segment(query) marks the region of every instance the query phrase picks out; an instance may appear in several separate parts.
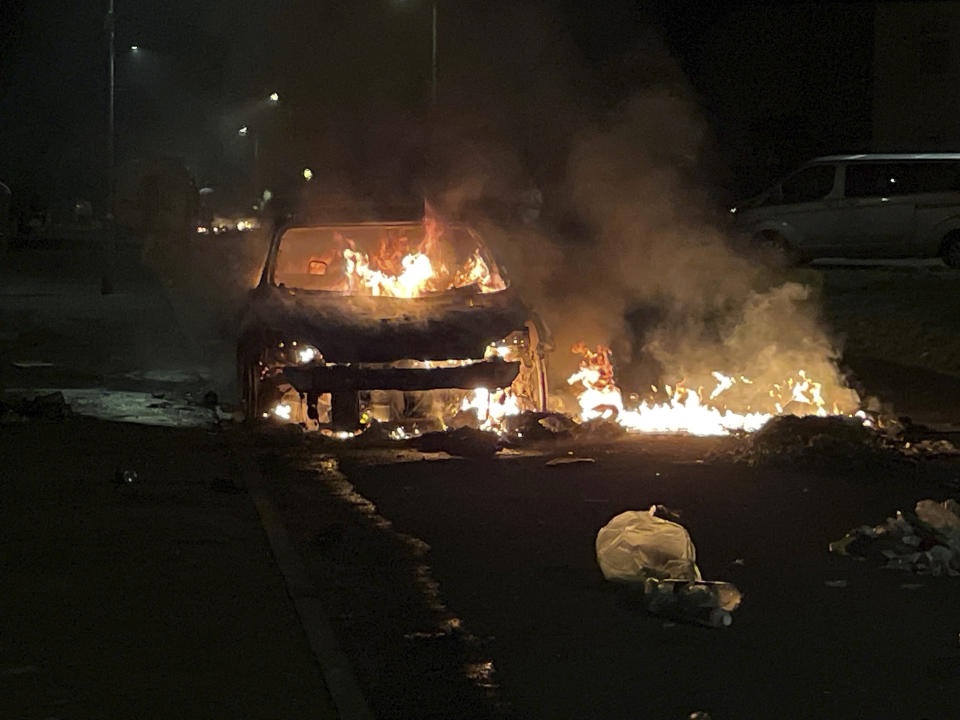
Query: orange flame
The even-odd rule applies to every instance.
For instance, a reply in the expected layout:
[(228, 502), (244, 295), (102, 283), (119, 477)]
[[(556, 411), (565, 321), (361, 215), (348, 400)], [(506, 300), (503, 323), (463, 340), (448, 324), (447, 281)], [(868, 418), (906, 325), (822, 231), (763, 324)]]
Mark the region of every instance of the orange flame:
[[(746, 412), (729, 409), (723, 402), (723, 393), (737, 385), (752, 385), (747, 377), (736, 378), (716, 371), (712, 373), (717, 385), (707, 395), (702, 387), (695, 391), (682, 386), (684, 381), (663, 387), (667, 397), (666, 402), (643, 401), (637, 407), (629, 409), (624, 406), (622, 393), (616, 382), (611, 350), (600, 344), (592, 351), (581, 341), (570, 349), (582, 357), (578, 371), (568, 378), (569, 385), (581, 385), (577, 398), (581, 408), (581, 420), (600, 418), (614, 420), (628, 430), (639, 432), (685, 432), (698, 435), (720, 435), (739, 430), (752, 431), (760, 428), (775, 414), (745, 407)], [(789, 413), (799, 415), (827, 415), (821, 384), (809, 378), (804, 370), (800, 369), (782, 383), (774, 384), (767, 393), (777, 414)], [(832, 413), (840, 414), (835, 405)], [(865, 417), (859, 411), (857, 417)]]

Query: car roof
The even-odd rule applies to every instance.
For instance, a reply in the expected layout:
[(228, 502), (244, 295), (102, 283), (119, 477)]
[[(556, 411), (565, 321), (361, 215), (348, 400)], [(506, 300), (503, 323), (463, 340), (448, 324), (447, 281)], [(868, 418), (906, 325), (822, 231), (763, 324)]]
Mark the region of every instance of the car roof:
[(833, 162), (860, 162), (883, 161), (889, 162), (918, 161), (942, 161), (947, 160), (960, 161), (960, 153), (912, 153), (876, 154), (866, 153), (864, 154), (836, 155), (823, 156), (812, 159), (809, 164)]

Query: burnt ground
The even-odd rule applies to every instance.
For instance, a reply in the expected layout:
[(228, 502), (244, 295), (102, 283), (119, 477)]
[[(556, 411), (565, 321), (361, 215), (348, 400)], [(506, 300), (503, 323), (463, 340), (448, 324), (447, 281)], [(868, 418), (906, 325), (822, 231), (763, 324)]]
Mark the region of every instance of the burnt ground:
[[(960, 589), (956, 578), (914, 576), (828, 553), (827, 544), (856, 525), (875, 523), (924, 497), (946, 498), (960, 477), (960, 462), (894, 463), (821, 465), (798, 465), (788, 470), (734, 464), (708, 455), (731, 441), (644, 437), (602, 447), (574, 449), (597, 462), (549, 468), (544, 462), (570, 449), (476, 460), (387, 452), (349, 453), (337, 460), (316, 449), (286, 459), (273, 453), (264, 465), (277, 481), (275, 489), (377, 717), (684, 718), (694, 710), (708, 711), (712, 718), (953, 718), (960, 698)], [(594, 558), (595, 532), (613, 516), (627, 509), (645, 509), (655, 502), (677, 509), (693, 537), (704, 577), (736, 582), (746, 597), (730, 629), (718, 630), (675, 624), (645, 614), (627, 590), (604, 581)], [(416, 570), (426, 564), (444, 607), (432, 613)], [(491, 662), (480, 683), (467, 683), (464, 676)], [(458, 617), (460, 630), (431, 637), (450, 621)], [(344, 496), (344, 476), (357, 494)]]

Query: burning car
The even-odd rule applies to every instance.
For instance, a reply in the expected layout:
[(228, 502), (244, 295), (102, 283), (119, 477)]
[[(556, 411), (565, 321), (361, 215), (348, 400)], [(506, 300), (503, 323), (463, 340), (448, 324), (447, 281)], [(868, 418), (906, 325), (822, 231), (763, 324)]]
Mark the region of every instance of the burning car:
[(524, 410), (545, 410), (547, 395), (546, 356), (548, 341), (543, 325), (515, 293), (478, 233), (468, 226), (427, 218), (417, 221), (328, 224), (294, 224), (279, 228), (273, 235), (258, 286), (250, 292), (238, 344), (238, 366), (247, 419), (255, 421), (271, 417), (315, 427), (349, 432), (372, 420), (387, 422), (434, 418), (446, 423), (473, 413), (475, 423), (489, 425)]

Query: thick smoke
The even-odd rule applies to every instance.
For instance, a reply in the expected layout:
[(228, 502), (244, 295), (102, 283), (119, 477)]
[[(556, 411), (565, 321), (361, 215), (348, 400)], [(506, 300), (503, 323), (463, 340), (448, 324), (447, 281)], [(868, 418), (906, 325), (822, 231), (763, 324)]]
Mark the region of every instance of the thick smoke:
[[(857, 408), (857, 396), (846, 387), (836, 367), (837, 347), (821, 323), (817, 303), (805, 286), (785, 280), (763, 264), (732, 250), (731, 232), (709, 191), (708, 169), (713, 159), (708, 128), (661, 46), (647, 47), (648, 66), (665, 73), (670, 82), (638, 92), (616, 112), (581, 123), (567, 154), (560, 201), (573, 210), (576, 230), (536, 232), (521, 225), (493, 234), (517, 284), (552, 328), (557, 350), (551, 359), (553, 388), (561, 388), (578, 359), (567, 351), (577, 341), (610, 346), (625, 391), (666, 383), (713, 389), (715, 371), (754, 382), (731, 389), (724, 397), (734, 409), (773, 409), (767, 390), (802, 371), (822, 384), (827, 407), (849, 412)], [(482, 167), (451, 193), (458, 201), (492, 182), (488, 168)]]

